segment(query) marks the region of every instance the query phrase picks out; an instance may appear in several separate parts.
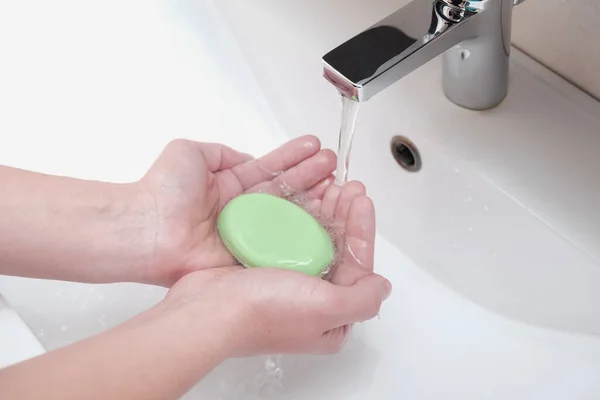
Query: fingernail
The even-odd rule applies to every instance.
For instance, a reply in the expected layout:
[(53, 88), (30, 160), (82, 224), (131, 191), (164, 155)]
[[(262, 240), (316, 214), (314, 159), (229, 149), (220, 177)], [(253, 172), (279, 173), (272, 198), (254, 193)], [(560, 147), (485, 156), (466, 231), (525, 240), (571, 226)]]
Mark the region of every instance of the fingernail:
[(383, 282), (384, 288), (384, 301), (387, 300), (390, 296), (392, 291), (392, 287), (391, 283), (388, 280), (384, 280), (384, 284)]

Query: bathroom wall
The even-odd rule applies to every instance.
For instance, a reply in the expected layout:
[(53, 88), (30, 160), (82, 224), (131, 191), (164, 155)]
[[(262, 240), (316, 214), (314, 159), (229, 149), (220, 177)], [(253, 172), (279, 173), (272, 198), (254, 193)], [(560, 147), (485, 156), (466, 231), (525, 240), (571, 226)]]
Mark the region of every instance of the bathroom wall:
[(528, 0), (514, 9), (514, 19), (513, 44), (597, 98), (600, 98), (600, 50), (600, 4), (600, 0)]

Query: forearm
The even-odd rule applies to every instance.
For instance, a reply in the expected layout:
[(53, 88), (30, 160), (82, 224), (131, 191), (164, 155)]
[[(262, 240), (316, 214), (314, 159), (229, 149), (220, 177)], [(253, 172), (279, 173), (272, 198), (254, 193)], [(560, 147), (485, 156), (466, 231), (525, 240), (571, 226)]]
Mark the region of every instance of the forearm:
[(142, 281), (140, 276), (151, 255), (152, 238), (146, 227), (151, 217), (132, 208), (130, 200), (134, 193), (135, 185), (121, 185), (46, 175), (0, 166), (0, 274), (53, 279), (100, 283), (123, 281)]
[(172, 313), (154, 309), (118, 327), (98, 336), (10, 367), (0, 372), (0, 392), (3, 400), (31, 399), (64, 400), (74, 399), (102, 400), (143, 399), (147, 400), (158, 399), (163, 400), (179, 398), (224, 359), (226, 345), (223, 335), (217, 334), (218, 327), (206, 322), (202, 330), (190, 325), (199, 323), (196, 315), (185, 315), (178, 310)]

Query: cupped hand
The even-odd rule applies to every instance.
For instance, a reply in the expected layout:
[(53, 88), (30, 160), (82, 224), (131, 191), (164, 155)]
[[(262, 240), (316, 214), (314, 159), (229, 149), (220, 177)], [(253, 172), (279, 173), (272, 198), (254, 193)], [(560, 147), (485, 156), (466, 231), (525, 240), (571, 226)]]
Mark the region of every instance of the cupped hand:
[(288, 195), (295, 192), (304, 192), (309, 200), (319, 200), (333, 180), (331, 175), (335, 168), (335, 154), (329, 150), (321, 150), (319, 140), (313, 136), (304, 136), (291, 141), (259, 159), (219, 144), (177, 140), (168, 145), (143, 179), (137, 183), (139, 203), (149, 228), (146, 235), (152, 243), (152, 256), (143, 278), (144, 282), (168, 286), (189, 272), (230, 265), (235, 265), (235, 261), (222, 243), (216, 229), (217, 217), (224, 206), (233, 198), (244, 193), (265, 192), (277, 195)]
[(324, 280), (297, 272), (271, 268), (244, 269), (236, 266), (195, 272), (185, 276), (173, 286), (162, 305), (171, 310), (182, 310), (192, 326), (210, 326), (217, 330), (213, 333), (227, 341), (228, 355), (233, 357), (269, 354), (307, 353), (318, 354), (334, 353), (340, 350), (345, 342), (352, 324), (376, 317), (382, 303), (390, 295), (391, 285), (387, 280), (373, 272), (375, 228), (375, 214), (372, 202), (365, 194), (364, 186), (356, 181), (342, 187), (330, 185), (323, 197), (310, 202), (311, 211), (332, 227), (338, 240), (339, 259), (328, 280)]

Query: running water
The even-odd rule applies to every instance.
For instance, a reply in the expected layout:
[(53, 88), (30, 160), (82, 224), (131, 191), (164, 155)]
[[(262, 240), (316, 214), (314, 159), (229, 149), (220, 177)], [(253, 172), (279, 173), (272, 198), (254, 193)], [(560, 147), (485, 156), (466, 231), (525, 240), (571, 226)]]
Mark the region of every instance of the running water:
[(282, 380), (283, 376), (283, 364), (282, 355), (277, 355), (275, 356), (268, 356), (265, 362), (266, 375), (264, 376), (259, 388), (259, 397), (265, 399), (278, 394), (283, 388), (283, 384)]
[(349, 162), (352, 145), (360, 103), (342, 95), (342, 112), (341, 125), (339, 137), (339, 142), (337, 158), (337, 166), (335, 183), (340, 186), (346, 183), (348, 178)]
[[(283, 380), (283, 355), (271, 355), (265, 358), (264, 369), (250, 379), (239, 382), (225, 382), (220, 394), (222, 399), (238, 398), (259, 399), (274, 399), (283, 394), (284, 387)], [(342, 95), (342, 115), (337, 158), (337, 166), (335, 183), (341, 186), (347, 182), (350, 156), (352, 144), (359, 108), (359, 103)], [(306, 200), (302, 194), (296, 193), (284, 182), (280, 186), (282, 196), (304, 208), (307, 207)], [(331, 232), (334, 242), (336, 237), (343, 236), (343, 232)]]

